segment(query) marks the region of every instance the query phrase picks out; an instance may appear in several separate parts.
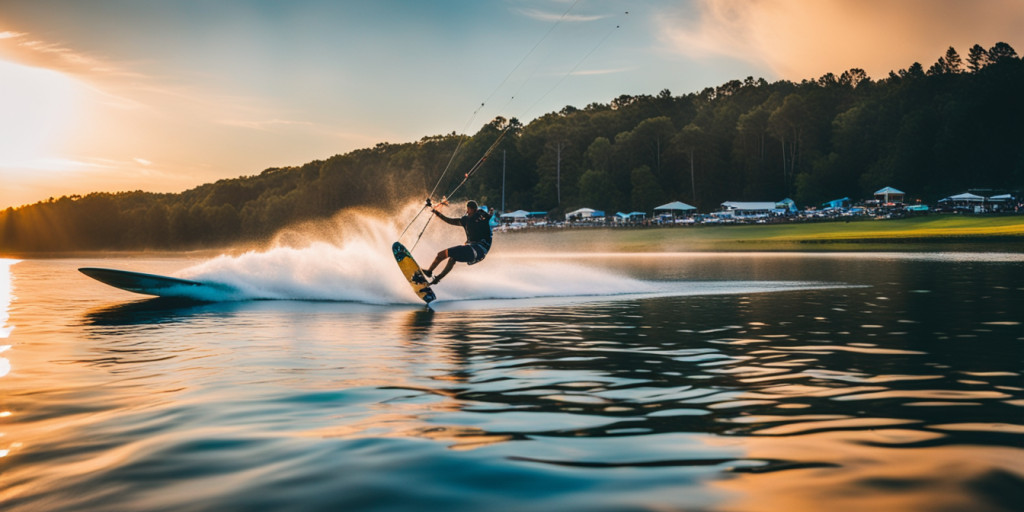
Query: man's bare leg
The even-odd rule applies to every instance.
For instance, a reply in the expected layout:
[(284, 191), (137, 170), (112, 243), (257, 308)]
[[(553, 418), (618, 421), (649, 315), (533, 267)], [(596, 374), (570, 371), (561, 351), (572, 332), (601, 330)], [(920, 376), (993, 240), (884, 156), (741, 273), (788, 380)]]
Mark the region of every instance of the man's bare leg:
[(431, 284), (435, 284), (437, 283), (452, 270), (456, 262), (454, 259), (449, 259), (444, 269), (432, 280)]
[(444, 259), (448, 257), (447, 248), (437, 253), (435, 258), (427, 270), (424, 271), (424, 273), (427, 277), (431, 277), (434, 270)]

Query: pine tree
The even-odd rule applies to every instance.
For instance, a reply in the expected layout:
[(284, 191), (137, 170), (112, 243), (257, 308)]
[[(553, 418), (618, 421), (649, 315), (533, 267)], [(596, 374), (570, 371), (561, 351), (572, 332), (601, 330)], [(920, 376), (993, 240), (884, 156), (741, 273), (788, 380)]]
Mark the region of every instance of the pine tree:
[(989, 60), (988, 52), (984, 48), (977, 44), (976, 44), (969, 50), (968, 63), (969, 72), (976, 73), (982, 69), (988, 64)]
[(963, 72), (963, 64), (960, 56), (954, 47), (950, 46), (945, 55), (945, 61), (948, 71), (955, 74)]

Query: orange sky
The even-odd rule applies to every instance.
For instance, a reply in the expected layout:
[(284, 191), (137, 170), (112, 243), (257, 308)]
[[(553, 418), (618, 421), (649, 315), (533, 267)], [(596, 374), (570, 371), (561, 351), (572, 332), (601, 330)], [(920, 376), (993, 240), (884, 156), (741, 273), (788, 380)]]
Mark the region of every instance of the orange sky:
[(695, 20), (680, 22), (680, 18), (667, 18), (662, 24), (662, 32), (673, 47), (695, 58), (719, 58), (725, 56), (763, 65), (782, 78), (793, 80), (818, 77), (829, 72), (837, 74), (854, 67), (864, 69), (872, 78), (883, 78), (892, 70), (904, 69), (919, 61), (926, 69), (952, 45), (966, 59), (969, 48), (975, 44), (988, 48), (1002, 40), (1018, 48), (1024, 33), (1024, 2), (1017, 0), (813, 0), (704, 0), (697, 3), (700, 13)]

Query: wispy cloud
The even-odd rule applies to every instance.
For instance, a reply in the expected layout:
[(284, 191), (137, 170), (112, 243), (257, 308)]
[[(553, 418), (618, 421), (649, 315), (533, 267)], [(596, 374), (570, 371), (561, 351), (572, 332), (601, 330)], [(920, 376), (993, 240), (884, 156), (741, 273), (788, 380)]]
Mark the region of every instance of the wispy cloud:
[(130, 71), (126, 68), (106, 59), (75, 50), (60, 43), (34, 38), (31, 34), (23, 32), (5, 31), (0, 34), (0, 56), (10, 61), (34, 67), (49, 69), (87, 79), (99, 75), (106, 77), (131, 78), (138, 78), (142, 75)]
[(217, 122), (223, 125), (264, 131), (268, 131), (277, 128), (307, 127), (308, 128), (314, 127), (314, 123), (303, 121), (286, 120), (280, 119), (256, 120), (222, 119)]
[(538, 9), (519, 9), (519, 12), (523, 15), (533, 19), (545, 22), (555, 22), (559, 21), (570, 22), (589, 22), (604, 19), (610, 17), (607, 15), (588, 15), (560, 12), (546, 11)]
[(783, 78), (792, 79), (813, 78), (828, 72), (839, 72), (855, 67), (866, 69), (873, 76), (880, 77), (895, 69), (904, 68), (916, 61), (927, 67), (953, 45), (965, 56), (970, 46), (977, 43), (987, 47), (999, 41), (1020, 40), (1024, 35), (1019, 28), (1024, 25), (1024, 5), (1018, 0), (987, 0), (983, 2), (965, 2), (957, 0), (817, 0), (811, 2), (799, 0), (699, 0), (695, 11), (681, 11), (659, 18), (661, 38), (673, 51), (694, 58), (730, 57), (763, 66)]
[(44, 157), (12, 162), (8, 162), (0, 164), (0, 172), (9, 172), (13, 173), (28, 170), (33, 171), (58, 173), (63, 172), (76, 172), (91, 169), (98, 169), (107, 168), (108, 166), (102, 163), (94, 161), (77, 160), (73, 159), (57, 157)]
[(605, 75), (618, 74), (628, 72), (634, 68), (615, 68), (613, 69), (602, 69), (582, 70), (574, 71), (571, 75), (578, 76), (594, 76)]
[(131, 63), (121, 63), (73, 49), (62, 44), (38, 39), (25, 32), (0, 31), (0, 58), (28, 66), (51, 70), (76, 78), (104, 107), (123, 112), (138, 111), (152, 113), (164, 119), (192, 120), (187, 122), (209, 123), (253, 130), (270, 131), (281, 128), (300, 128), (305, 130), (326, 131), (307, 121), (282, 119), (276, 109), (269, 106), (262, 99), (244, 95), (218, 93), (180, 82), (171, 77), (159, 77), (136, 71)]

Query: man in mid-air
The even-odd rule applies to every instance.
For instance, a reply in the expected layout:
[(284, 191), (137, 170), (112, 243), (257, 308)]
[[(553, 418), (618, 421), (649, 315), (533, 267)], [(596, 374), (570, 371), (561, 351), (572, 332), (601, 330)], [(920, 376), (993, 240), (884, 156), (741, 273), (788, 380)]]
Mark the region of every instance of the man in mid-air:
[(479, 208), (475, 201), (469, 200), (466, 205), (466, 214), (460, 218), (447, 217), (432, 205), (432, 212), (448, 224), (464, 227), (467, 240), (465, 244), (451, 247), (437, 253), (436, 257), (428, 269), (422, 271), (427, 278), (433, 277), (433, 272), (442, 261), (448, 259), (446, 266), (429, 284), (436, 284), (451, 271), (456, 262), (464, 262), (471, 265), (480, 261), (484, 258), (491, 246), (492, 238), (492, 233), (490, 225), (491, 213)]

